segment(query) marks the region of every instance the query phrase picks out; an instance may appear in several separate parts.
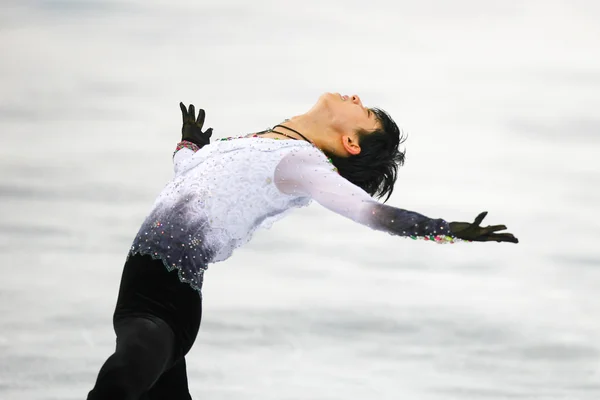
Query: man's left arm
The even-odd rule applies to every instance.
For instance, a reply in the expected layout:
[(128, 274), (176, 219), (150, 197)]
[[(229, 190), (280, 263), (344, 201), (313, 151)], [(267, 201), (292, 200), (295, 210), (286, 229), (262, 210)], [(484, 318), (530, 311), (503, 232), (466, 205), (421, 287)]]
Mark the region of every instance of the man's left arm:
[(488, 212), (480, 213), (473, 223), (463, 222), (449, 222), (440, 218), (430, 218), (420, 213), (386, 205), (376, 201), (365, 191), (339, 175), (320, 153), (313, 148), (306, 148), (285, 156), (276, 169), (275, 178), (276, 185), (283, 193), (310, 197), (328, 209), (368, 227), (394, 235), (427, 240), (438, 243), (452, 243), (456, 241), (489, 241), (518, 243), (518, 239), (508, 232), (496, 233), (507, 229), (505, 225), (479, 226)]

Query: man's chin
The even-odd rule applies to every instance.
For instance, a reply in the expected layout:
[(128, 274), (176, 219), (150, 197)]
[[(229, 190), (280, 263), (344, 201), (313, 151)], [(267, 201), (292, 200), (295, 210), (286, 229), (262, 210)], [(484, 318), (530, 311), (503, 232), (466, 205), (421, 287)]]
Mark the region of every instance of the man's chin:
[(340, 94), (338, 93), (326, 92), (320, 96), (318, 101), (321, 102), (325, 102), (338, 101), (342, 99)]
[(326, 92), (321, 95), (311, 109), (311, 111), (318, 110), (328, 110), (338, 102), (339, 102), (341, 98), (339, 94), (335, 93)]

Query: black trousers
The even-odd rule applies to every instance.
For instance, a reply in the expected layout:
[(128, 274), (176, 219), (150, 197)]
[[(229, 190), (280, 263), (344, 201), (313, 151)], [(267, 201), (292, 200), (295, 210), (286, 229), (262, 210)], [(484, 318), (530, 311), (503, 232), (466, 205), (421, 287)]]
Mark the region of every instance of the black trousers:
[(202, 305), (200, 293), (191, 288), (188, 284), (180, 282), (176, 271), (169, 272), (160, 260), (155, 260), (148, 256), (135, 255), (129, 257), (125, 264), (113, 321), (116, 337), (116, 350), (106, 361), (99, 372), (95, 386), (88, 394), (88, 400), (191, 400), (188, 387), (185, 357), (195, 341), (201, 322)]

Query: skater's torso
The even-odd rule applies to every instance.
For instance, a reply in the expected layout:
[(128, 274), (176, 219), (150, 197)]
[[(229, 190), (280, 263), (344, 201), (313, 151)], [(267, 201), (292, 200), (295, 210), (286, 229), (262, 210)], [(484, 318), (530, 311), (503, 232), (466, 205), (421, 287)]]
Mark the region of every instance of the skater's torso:
[(175, 165), (176, 174), (173, 180), (167, 184), (158, 197), (150, 214), (145, 220), (132, 245), (131, 253), (149, 254), (156, 258), (160, 258), (169, 269), (178, 269), (181, 279), (199, 290), (202, 283), (202, 275), (208, 264), (227, 259), (235, 249), (250, 240), (255, 230), (260, 227), (268, 227), (290, 209), (308, 205), (311, 198), (282, 193), (276, 185), (275, 173), (280, 162), (286, 156), (292, 157), (296, 151), (314, 151), (314, 157), (320, 157), (327, 163), (326, 156), (307, 142), (296, 140), (278, 140), (274, 138), (262, 137), (216, 141)]

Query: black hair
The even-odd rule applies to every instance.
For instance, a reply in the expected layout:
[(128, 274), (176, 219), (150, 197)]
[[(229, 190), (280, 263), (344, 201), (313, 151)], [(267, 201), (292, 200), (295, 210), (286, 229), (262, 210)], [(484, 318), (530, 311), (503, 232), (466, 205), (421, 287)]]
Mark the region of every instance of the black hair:
[(342, 177), (363, 189), (373, 197), (380, 198), (387, 195), (384, 202), (388, 200), (393, 191), (399, 166), (403, 166), (405, 159), (405, 152), (399, 150), (399, 146), (407, 139), (388, 113), (378, 108), (371, 109), (381, 125), (374, 131), (358, 130), (360, 154), (343, 157), (327, 154)]

